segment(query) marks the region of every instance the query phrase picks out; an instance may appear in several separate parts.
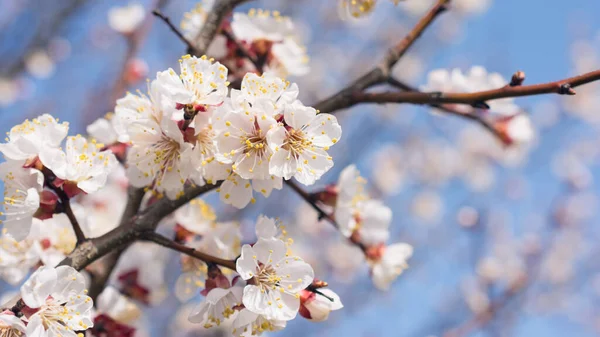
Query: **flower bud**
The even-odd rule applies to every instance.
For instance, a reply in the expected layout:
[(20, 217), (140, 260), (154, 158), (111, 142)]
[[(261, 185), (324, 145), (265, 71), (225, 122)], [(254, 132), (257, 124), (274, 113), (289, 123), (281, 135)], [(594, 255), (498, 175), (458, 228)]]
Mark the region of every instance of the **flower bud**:
[(309, 320), (318, 322), (327, 320), (328, 316), (331, 311), (341, 309), (343, 306), (339, 297), (336, 293), (328, 289), (319, 289), (316, 293), (308, 290), (302, 290), (300, 293), (301, 306), (299, 312), (303, 317)]

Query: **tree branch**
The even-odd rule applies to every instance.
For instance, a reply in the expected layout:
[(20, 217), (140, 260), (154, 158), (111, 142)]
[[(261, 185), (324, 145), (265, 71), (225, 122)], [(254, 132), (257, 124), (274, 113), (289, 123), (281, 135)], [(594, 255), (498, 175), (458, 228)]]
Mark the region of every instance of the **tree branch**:
[[(56, 193), (60, 200), (62, 205), (63, 211), (67, 216), (71, 224), (76, 237), (76, 243), (78, 247), (80, 245), (87, 240), (74, 214), (70, 205), (70, 198), (63, 189), (55, 186), (50, 179), (47, 185), (52, 191)], [(49, 175), (45, 174), (47, 180), (48, 176)]]
[(315, 108), (321, 112), (330, 113), (349, 106), (345, 103), (354, 92), (359, 92), (372, 86), (386, 81), (389, 75), (391, 69), (395, 64), (409, 49), (422, 34), (433, 22), (438, 16), (446, 10), (450, 0), (438, 0), (434, 6), (421, 18), (409, 33), (405, 36), (401, 42), (389, 49), (386, 56), (380, 65), (374, 68), (365, 74), (348, 86), (332, 96), (314, 105)]
[(187, 51), (191, 54), (198, 56), (204, 55), (210, 44), (213, 40), (224, 18), (228, 14), (238, 5), (251, 0), (221, 0), (216, 2), (207, 17), (202, 28), (195, 39), (195, 49)]
[[(103, 265), (100, 273), (92, 274), (93, 275), (88, 295), (95, 301), (98, 295), (102, 292), (110, 278), (112, 272), (116, 266), (122, 254), (129, 245), (125, 245), (117, 250), (108, 254), (102, 261)], [(123, 227), (127, 225), (131, 219), (136, 215), (139, 210), (141, 204), (145, 193), (143, 188), (137, 188), (130, 186), (128, 189), (128, 200), (120, 221), (119, 227)]]
[[(440, 110), (452, 115), (454, 115), (474, 121), (479, 124), (493, 134), (497, 138), (504, 142), (502, 137), (494, 127), (494, 126), (487, 121), (478, 114), (477, 114), (475, 110), (472, 110), (468, 112), (464, 112), (457, 109), (453, 105), (449, 104), (428, 104), (429, 106)], [(390, 76), (387, 80), (388, 84), (393, 86), (404, 91), (415, 92), (419, 92), (419, 90), (409, 85), (397, 80)]]
[(538, 95), (555, 93), (561, 95), (575, 95), (573, 88), (592, 82), (600, 80), (600, 70), (569, 78), (552, 82), (540, 84), (523, 86), (522, 85), (516, 86), (507, 85), (501, 88), (477, 92), (467, 93), (417, 92), (419, 91), (373, 93), (355, 92), (350, 95), (349, 100), (345, 102), (347, 107), (359, 103), (402, 103), (425, 104), (466, 104), (478, 107), (484, 105), (486, 101), (507, 98)]
[(170, 29), (183, 43), (187, 45), (188, 50), (192, 51), (196, 50), (194, 44), (187, 39), (179, 30), (176, 26), (174, 26), (169, 17), (166, 16), (162, 14), (162, 12), (158, 9), (156, 9), (152, 11), (153, 15), (161, 19)]
[(228, 268), (232, 270), (236, 270), (236, 264), (235, 260), (228, 260), (219, 258), (199, 251), (195, 249), (176, 242), (171, 240), (164, 236), (155, 232), (147, 232), (142, 234), (142, 239), (148, 240), (160, 245), (193, 257), (198, 259), (208, 264), (212, 263), (218, 265)]

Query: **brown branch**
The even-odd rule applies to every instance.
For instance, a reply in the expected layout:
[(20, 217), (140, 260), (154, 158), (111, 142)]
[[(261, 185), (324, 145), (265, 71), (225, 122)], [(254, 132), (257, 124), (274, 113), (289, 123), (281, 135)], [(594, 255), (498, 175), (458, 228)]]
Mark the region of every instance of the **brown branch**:
[[(129, 245), (126, 245), (110, 253), (101, 260), (102, 264), (100, 273), (93, 273), (88, 295), (95, 301), (98, 295), (102, 292), (110, 278), (112, 272), (116, 266), (119, 259), (122, 254)], [(138, 212), (145, 193), (143, 189), (130, 186), (128, 190), (128, 198), (126, 206), (121, 217), (119, 227), (124, 227), (129, 223), (130, 219), (134, 217)]]
[[(493, 134), (497, 138), (504, 142), (502, 137), (494, 127), (493, 125), (477, 114), (475, 110), (472, 110), (468, 112), (460, 111), (454, 106), (450, 104), (426, 104), (432, 107), (438, 109), (446, 113), (468, 119), (474, 121), (479, 124)], [(390, 85), (405, 91), (414, 92), (420, 92), (416, 88), (409, 86), (409, 85), (397, 80), (393, 77), (389, 77), (387, 81)]]
[(76, 237), (76, 245), (78, 246), (85, 242), (86, 238), (79, 224), (77, 219), (74, 214), (70, 204), (70, 198), (62, 188), (54, 185), (54, 181), (56, 177), (53, 172), (48, 169), (44, 167), (42, 171), (44, 175), (44, 179), (46, 182), (46, 186), (52, 190), (58, 197), (60, 201), (60, 205), (62, 206), (62, 210), (67, 216), (71, 224)]
[(326, 212), (319, 206), (317, 204), (315, 199), (301, 187), (298, 184), (291, 180), (284, 180), (287, 185), (289, 186), (301, 197), (309, 204), (311, 205), (314, 210), (318, 213), (319, 220), (323, 219), (327, 219), (336, 229), (339, 229), (339, 226), (335, 220), (330, 214)]
[(213, 40), (224, 18), (238, 5), (250, 0), (221, 0), (216, 2), (207, 17), (202, 28), (195, 38), (195, 46), (194, 50), (187, 51), (191, 54), (198, 56), (204, 55), (210, 44)]
[(200, 260), (208, 264), (214, 264), (222, 266), (228, 268), (232, 270), (236, 270), (236, 264), (235, 260), (228, 260), (219, 258), (199, 251), (195, 249), (173, 241), (166, 237), (157, 233), (153, 232), (142, 233), (142, 239), (148, 240), (160, 245), (182, 253), (190, 256)]
[(547, 83), (523, 86), (513, 86), (507, 85), (501, 88), (477, 92), (467, 93), (418, 92), (392, 92), (372, 93), (356, 92), (351, 95), (349, 101), (346, 102), (349, 106), (360, 103), (402, 103), (425, 104), (466, 104), (478, 107), (484, 105), (486, 101), (507, 98), (548, 94), (571, 95), (575, 95), (573, 88), (592, 82), (600, 80), (600, 70), (591, 72), (570, 78)]
[(348, 86), (332, 96), (314, 105), (315, 108), (321, 112), (330, 113), (349, 106), (345, 103), (354, 92), (360, 92), (374, 85), (386, 81), (389, 75), (391, 69), (396, 63), (409, 49), (422, 34), (433, 22), (438, 16), (446, 10), (450, 0), (438, 0), (434, 6), (423, 16), (401, 42), (389, 49), (386, 56), (380, 65), (374, 68), (365, 74)]
[(152, 11), (153, 15), (161, 19), (170, 29), (187, 47), (189, 51), (195, 51), (195, 47), (193, 43), (188, 40), (171, 21), (170, 18), (162, 14), (162, 12), (158, 9), (156, 9)]

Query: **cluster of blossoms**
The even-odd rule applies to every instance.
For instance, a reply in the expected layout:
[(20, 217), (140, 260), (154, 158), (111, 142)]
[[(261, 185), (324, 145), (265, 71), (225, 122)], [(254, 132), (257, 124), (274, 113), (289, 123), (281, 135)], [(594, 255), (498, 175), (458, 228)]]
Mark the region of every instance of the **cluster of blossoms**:
[[(67, 137), (68, 123), (60, 123), (50, 115), (46, 114), (32, 120), (27, 120), (11, 129), (5, 143), (0, 144), (0, 150), (6, 161), (0, 165), (0, 175), (4, 183), (4, 231), (15, 240), (21, 241), (27, 238), (34, 222), (50, 218), (63, 207), (60, 195), (70, 198), (82, 193), (94, 193), (106, 184), (109, 174), (117, 167), (117, 160), (114, 154), (102, 144), (92, 140), (88, 140), (80, 135)], [(42, 230), (32, 234), (39, 235), (46, 232), (43, 225)], [(64, 151), (60, 146), (65, 138), (67, 138)]]
[(179, 197), (188, 182), (200, 185), (224, 180), (219, 190), (222, 201), (241, 209), (253, 200), (253, 190), (269, 197), (272, 190), (281, 188), (283, 179), (295, 178), (306, 186), (312, 184), (333, 166), (333, 161), (326, 151), (341, 138), (341, 129), (334, 115), (318, 114), (316, 110), (301, 103), (298, 99), (298, 86), (268, 73), (259, 76), (250, 72), (243, 77), (240, 90), (227, 88), (227, 67), (206, 57), (198, 58), (187, 55), (180, 60), (180, 75), (172, 69), (158, 73), (156, 79), (150, 83), (148, 95), (130, 93), (118, 101), (114, 115), (97, 121), (87, 129), (91, 134), (103, 138), (114, 150), (127, 145), (127, 176), (134, 187), (147, 187), (160, 197), (164, 195), (172, 199)]
[[(509, 84), (500, 73), (488, 73), (484, 67), (478, 66), (474, 66), (465, 74), (459, 69), (453, 69), (449, 71), (445, 69), (438, 69), (431, 71), (428, 75), (428, 82), (420, 88), (424, 91), (443, 92), (470, 92), (490, 90), (501, 88)], [(491, 117), (494, 127), (505, 143), (509, 145), (514, 143), (521, 144), (530, 142), (534, 137), (534, 130), (529, 116), (522, 111), (514, 102), (513, 97), (495, 100), (489, 102), (489, 111), (493, 115), (485, 117)], [(454, 108), (465, 113), (469, 113), (472, 108), (465, 105), (455, 105)], [(484, 112), (487, 114), (487, 109), (477, 112)]]
[[(259, 9), (252, 9), (247, 13), (234, 12), (232, 17), (223, 21), (220, 32), (215, 38), (206, 53), (235, 71), (229, 75), (233, 79), (242, 77), (248, 72), (270, 72), (280, 77), (286, 77), (290, 75), (299, 76), (309, 73), (308, 58), (305, 47), (301, 43), (295, 26), (290, 18), (282, 15), (277, 11), (270, 11)], [(198, 4), (195, 9), (185, 14), (181, 26), (186, 37), (190, 40), (195, 39), (203, 25), (214, 1), (205, 1)], [(256, 61), (254, 63), (248, 59), (248, 55)], [(262, 69), (257, 69), (258, 64)]]
[(274, 220), (260, 215), (256, 225), (257, 242), (252, 245), (245, 244), (241, 248), (241, 253), (236, 263), (236, 274), (224, 273), (215, 266), (207, 266), (204, 290), (200, 293), (207, 298), (193, 309), (189, 317), (190, 322), (201, 323), (206, 329), (228, 322), (235, 336), (259, 335), (265, 331), (275, 331), (283, 329), (289, 320), (294, 319), (298, 313), (308, 319), (319, 321), (327, 319), (330, 311), (339, 309), (343, 306), (338, 296), (330, 290), (321, 288), (327, 284), (315, 280), (312, 267), (291, 251), (292, 240), (284, 237), (286, 229), (278, 228)]
[(354, 165), (350, 165), (341, 172), (337, 184), (333, 186), (329, 186), (324, 190), (316, 194), (320, 201), (334, 209), (334, 216), (340, 232), (354, 244), (362, 249), (370, 267), (372, 280), (377, 288), (381, 290), (387, 290), (392, 282), (408, 267), (407, 260), (412, 256), (413, 248), (409, 244), (403, 243), (385, 245), (390, 236), (389, 229), (392, 217), (392, 211), (379, 200), (372, 199), (365, 191), (366, 180), (360, 176), (359, 172)]
[(10, 309), (0, 313), (0, 335), (12, 337), (25, 336), (56, 337), (54, 336), (77, 337), (76, 331), (82, 331), (92, 327), (92, 312), (93, 300), (87, 295), (84, 276), (69, 266), (53, 267), (44, 266), (38, 269), (22, 286), (20, 290), (23, 306), (20, 310), (23, 315), (17, 317)]

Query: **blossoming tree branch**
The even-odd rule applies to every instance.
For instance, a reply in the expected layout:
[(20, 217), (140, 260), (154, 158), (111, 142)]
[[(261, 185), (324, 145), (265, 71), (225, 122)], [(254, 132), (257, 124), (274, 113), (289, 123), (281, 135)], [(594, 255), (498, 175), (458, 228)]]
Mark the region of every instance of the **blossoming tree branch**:
[[(451, 0), (438, 0), (405, 37), (387, 51), (378, 65), (326, 100), (308, 106), (298, 99), (301, 88), (284, 78), (309, 74), (308, 51), (300, 44), (292, 20), (276, 11), (253, 9), (245, 14), (234, 9), (246, 0), (204, 1), (185, 16), (181, 30), (159, 11), (153, 12), (183, 41), (188, 53), (179, 58), (179, 68), (160, 71), (147, 83), (147, 92), (128, 93), (117, 100), (113, 112), (87, 126), (87, 135), (69, 135), (69, 124), (46, 114), (12, 127), (0, 149), (5, 160), (0, 166), (0, 175), (4, 183), (4, 216), (0, 250), (0, 276), (12, 285), (23, 283), (18, 294), (4, 305), (0, 318), (0, 336), (133, 336), (141, 327), (138, 304), (150, 305), (164, 297), (164, 263), (164, 250), (179, 252), (182, 271), (172, 291), (182, 303), (200, 294), (205, 299), (189, 314), (189, 321), (210, 328), (226, 324), (234, 336), (249, 336), (282, 329), (299, 315), (313, 321), (325, 321), (331, 312), (343, 308), (341, 299), (294, 249), (294, 241), (276, 214), (259, 216), (255, 222), (255, 239), (243, 245), (239, 223), (219, 221), (213, 208), (201, 197), (214, 190), (221, 202), (239, 209), (253, 206), (257, 198), (268, 198), (274, 189), (290, 188), (314, 209), (320, 218), (330, 222), (344, 239), (362, 249), (374, 286), (384, 291), (407, 267), (414, 248), (404, 243), (388, 243), (392, 210), (367, 192), (367, 182), (353, 164), (343, 169), (336, 183), (321, 190), (306, 191), (333, 167), (335, 159), (327, 152), (344, 138), (335, 113), (359, 103), (426, 104), (439, 111), (477, 121), (508, 147), (529, 141), (534, 133), (528, 117), (506, 99), (541, 94), (575, 95), (575, 87), (600, 79), (600, 70), (546, 84), (524, 85), (525, 73), (518, 70), (509, 82), (474, 67), (469, 74), (441, 71), (431, 75), (429, 83), (420, 90), (394, 78), (390, 71), (441, 13), (452, 9)], [(339, 0), (339, 13), (346, 20), (359, 20), (378, 6), (392, 6), (375, 0)], [(140, 9), (133, 5), (111, 12), (111, 24), (124, 35), (133, 33)], [(109, 202), (121, 209), (103, 209), (96, 206)], [(447, 86), (449, 76), (461, 85)], [(393, 91), (374, 89), (383, 84)]]

